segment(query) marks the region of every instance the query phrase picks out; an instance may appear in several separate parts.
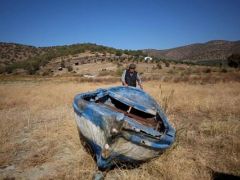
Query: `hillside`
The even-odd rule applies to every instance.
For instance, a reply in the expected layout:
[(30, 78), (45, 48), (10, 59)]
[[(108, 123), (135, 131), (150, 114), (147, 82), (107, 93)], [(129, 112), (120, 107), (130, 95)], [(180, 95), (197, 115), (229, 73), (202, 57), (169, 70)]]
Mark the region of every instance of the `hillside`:
[(25, 45), (13, 43), (6, 43), (0, 42), (0, 64), (3, 65), (11, 64), (12, 63), (26, 60), (26, 59), (39, 55), (43, 54), (46, 52), (47, 48), (39, 48), (32, 46)]
[(210, 61), (215, 64), (224, 63), (217, 60), (225, 60), (233, 54), (240, 54), (240, 41), (222, 41), (218, 40), (216, 41), (211, 41), (204, 43), (193, 44), (176, 48), (164, 50), (147, 49), (145, 50), (125, 50), (89, 43), (58, 46), (44, 47), (37, 47), (11, 43), (0, 43), (0, 73), (8, 74), (12, 73), (17, 74), (40, 74), (51, 75), (55, 74), (62, 68), (70, 72), (78, 72), (78, 69), (74, 69), (75, 65), (81, 64), (101, 62), (105, 61), (110, 62), (122, 63), (123, 61), (128, 62), (140, 62), (144, 61), (144, 56), (148, 55), (154, 57), (154, 61), (158, 62), (158, 60), (185, 60), (199, 63), (199, 65), (203, 65), (207, 62), (200, 63), (204, 60), (207, 61), (208, 66)]
[[(34, 74), (38, 71), (43, 70), (52, 71), (55, 69), (61, 67), (66, 61), (69, 67), (76, 63), (79, 64), (84, 64), (90, 62), (102, 61), (103, 59), (111, 61), (119, 59), (128, 58), (128, 59), (137, 58), (141, 57), (143, 60), (143, 51), (139, 50), (127, 50), (117, 49), (110, 47), (89, 43), (77, 44), (60, 46), (42, 47), (26, 46), (26, 45), (7, 43), (0, 43), (1, 54), (0, 61), (0, 73), (11, 73), (15, 71), (21, 72), (25, 72), (29, 74)], [(49, 65), (50, 63), (51, 67), (46, 69), (45, 67)]]
[(38, 47), (20, 44), (14, 43), (10, 43), (0, 42), (0, 65), (7, 65), (23, 61), (28, 60), (34, 57), (38, 57), (45, 54), (47, 55), (51, 54), (55, 54), (54, 57), (56, 56), (60, 56), (73, 55), (85, 52), (85, 51), (89, 51), (93, 53), (99, 52), (106, 53), (114, 54), (118, 56), (120, 56), (123, 54), (138, 56), (142, 54), (142, 50), (126, 50), (118, 49), (101, 45), (90, 43), (75, 44), (69, 45), (56, 46), (44, 47)]
[(217, 40), (213, 41), (210, 41), (206, 43), (201, 43), (193, 44), (175, 48), (163, 50), (147, 49), (143, 51), (148, 54), (150, 56), (166, 59), (181, 60), (189, 60), (193, 61), (202, 60), (212, 60), (227, 59), (230, 55), (234, 53), (236, 54), (240, 54), (240, 41), (230, 41)]

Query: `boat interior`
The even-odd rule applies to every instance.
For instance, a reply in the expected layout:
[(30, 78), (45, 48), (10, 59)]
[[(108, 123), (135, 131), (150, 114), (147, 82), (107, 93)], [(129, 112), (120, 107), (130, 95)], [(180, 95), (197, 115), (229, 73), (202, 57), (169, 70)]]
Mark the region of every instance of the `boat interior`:
[(95, 102), (96, 103), (101, 104), (114, 111), (122, 113), (126, 116), (127, 116), (141, 124), (146, 126), (151, 127), (156, 130), (159, 131), (163, 132), (164, 131), (164, 127), (161, 118), (157, 112), (156, 113), (155, 115), (139, 110), (120, 101), (108, 95), (105, 96), (100, 98), (96, 98), (96, 94), (95, 96), (90, 96), (82, 98), (87, 101)]

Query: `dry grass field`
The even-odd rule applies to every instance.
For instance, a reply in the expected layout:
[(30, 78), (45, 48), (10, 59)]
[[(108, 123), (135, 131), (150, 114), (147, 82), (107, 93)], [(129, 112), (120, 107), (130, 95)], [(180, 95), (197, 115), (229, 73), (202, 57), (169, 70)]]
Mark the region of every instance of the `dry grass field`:
[[(72, 102), (74, 96), (78, 93), (98, 89), (96, 88), (118, 85), (121, 83), (91, 82), (81, 82), (65, 78), (59, 79), (55, 78), (45, 79), (29, 79), (21, 81), (16, 81), (12, 80), (0, 82), (0, 179), (8, 178), (17, 179), (91, 179), (93, 175), (97, 170), (96, 164), (90, 154), (85, 151), (80, 142), (73, 113)], [(160, 157), (143, 164), (139, 167), (134, 169), (116, 168), (110, 171), (106, 175), (106, 179), (212, 179), (218, 173), (230, 174), (240, 176), (240, 82), (221, 82), (201, 84), (194, 84), (186, 82), (174, 82), (148, 81), (144, 83), (144, 90), (152, 95), (165, 109), (170, 121), (177, 130), (177, 138), (175, 144)]]

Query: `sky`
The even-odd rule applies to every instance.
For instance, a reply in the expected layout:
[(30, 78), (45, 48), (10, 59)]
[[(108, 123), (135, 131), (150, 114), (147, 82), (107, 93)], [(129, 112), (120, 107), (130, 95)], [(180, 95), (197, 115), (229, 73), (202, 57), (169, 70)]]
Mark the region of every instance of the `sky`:
[(234, 40), (240, 40), (240, 0), (63, 0), (0, 0), (0, 42), (12, 42), (37, 46), (50, 46), (89, 42), (124, 49), (144, 49), (149, 48), (160, 49), (164, 49), (176, 47), (193, 43), (201, 43), (216, 39), (236, 41)]

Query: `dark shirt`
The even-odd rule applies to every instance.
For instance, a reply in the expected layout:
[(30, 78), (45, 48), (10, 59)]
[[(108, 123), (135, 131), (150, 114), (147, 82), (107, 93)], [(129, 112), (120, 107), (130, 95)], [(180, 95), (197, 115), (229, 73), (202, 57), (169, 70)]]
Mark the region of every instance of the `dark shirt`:
[[(121, 80), (123, 80), (121, 81), (127, 83), (126, 80), (126, 74), (127, 70), (124, 70), (122, 76)], [(137, 72), (136, 80), (139, 82), (137, 83), (141, 83), (141, 80), (139, 74)], [(130, 73), (129, 72), (130, 76), (134, 74), (135, 73)], [(135, 70), (135, 72), (136, 72), (136, 71)]]

